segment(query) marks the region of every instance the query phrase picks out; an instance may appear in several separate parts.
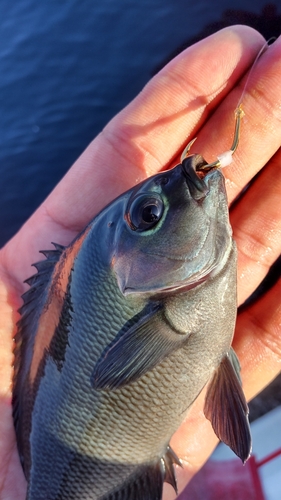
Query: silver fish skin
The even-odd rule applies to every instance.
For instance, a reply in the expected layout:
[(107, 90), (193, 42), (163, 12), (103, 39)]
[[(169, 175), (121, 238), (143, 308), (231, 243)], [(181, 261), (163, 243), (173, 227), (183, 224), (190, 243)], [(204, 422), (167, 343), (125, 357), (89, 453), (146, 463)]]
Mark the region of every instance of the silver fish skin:
[(232, 239), (223, 174), (217, 170), (199, 174), (198, 170), (204, 159), (194, 154), (172, 169), (149, 178), (120, 196), (95, 217), (79, 236), (66, 248), (55, 244), (55, 249), (43, 252), (47, 258), (36, 264), (37, 273), (27, 281), (31, 288), (25, 293), (16, 341), (13, 407), (18, 446), (28, 485), (27, 500), (161, 500), (164, 480), (177, 489), (174, 467), (180, 461), (169, 445), (170, 439), (185, 418), (192, 404), (206, 384), (210, 381), (204, 410), (219, 438), (223, 440), (245, 461), (249, 456), (251, 445), (247, 407), (241, 386), (239, 363), (231, 346), (236, 318), (236, 247)]

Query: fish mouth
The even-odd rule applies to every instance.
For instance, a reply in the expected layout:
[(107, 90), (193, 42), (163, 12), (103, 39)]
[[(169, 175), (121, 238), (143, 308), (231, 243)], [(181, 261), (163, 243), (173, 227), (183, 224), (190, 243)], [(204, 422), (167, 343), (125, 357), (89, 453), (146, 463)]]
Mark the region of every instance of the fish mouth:
[(187, 157), (183, 160), (181, 165), (183, 174), (187, 183), (190, 193), (194, 200), (199, 200), (203, 198), (208, 194), (209, 190), (208, 186), (204, 180), (207, 174), (204, 170), (199, 170), (205, 165), (207, 165), (207, 163), (203, 157), (199, 154), (195, 154)]

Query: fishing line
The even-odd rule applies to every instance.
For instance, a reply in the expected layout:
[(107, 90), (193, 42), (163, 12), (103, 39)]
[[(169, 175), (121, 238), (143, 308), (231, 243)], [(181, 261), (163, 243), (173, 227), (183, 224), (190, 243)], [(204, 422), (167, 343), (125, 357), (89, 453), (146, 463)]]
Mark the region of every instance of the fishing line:
[[(212, 163), (200, 166), (197, 170), (203, 171), (201, 170), (208, 171), (214, 168), (223, 168), (231, 164), (233, 160), (233, 155), (238, 147), (240, 132), (241, 120), (245, 114), (242, 108), (242, 104), (248, 85), (250, 79), (253, 71), (258, 61), (263, 54), (269, 47), (270, 43), (276, 40), (276, 37), (272, 37), (266, 41), (258, 53), (247, 76), (245, 84), (239, 100), (237, 105), (235, 109), (235, 128), (233, 142), (231, 148), (217, 156), (217, 160)], [(188, 155), (191, 147), (197, 138), (195, 138), (186, 146), (181, 155), (181, 163)]]
[(235, 122), (235, 128), (233, 144), (229, 150), (217, 156), (218, 162), (214, 162), (214, 167), (219, 168), (223, 168), (227, 166), (232, 162), (233, 158), (232, 157), (238, 146), (239, 140), (241, 120), (245, 114), (242, 108), (242, 104), (249, 81), (251, 77), (253, 71), (258, 61), (262, 55), (269, 47), (270, 42), (276, 41), (276, 37), (272, 37), (266, 41), (258, 53), (247, 76), (242, 93), (238, 102), (235, 112), (236, 121)]
[(258, 61), (262, 55), (269, 47), (269, 43), (275, 41), (276, 37), (272, 37), (266, 41), (258, 53), (247, 76), (242, 93), (238, 102), (235, 112), (236, 121), (235, 122), (235, 129), (233, 143), (230, 149), (221, 154), (217, 156), (217, 161), (214, 162), (205, 166), (205, 169), (216, 168), (223, 168), (229, 165), (233, 160), (233, 155), (236, 150), (238, 146), (239, 141), (241, 120), (245, 114), (242, 108), (242, 104), (247, 88), (250, 79), (253, 71)]
[(246, 82), (245, 82), (243, 90), (240, 98), (237, 105), (236, 110), (241, 106), (247, 87), (251, 76), (254, 69), (258, 61), (262, 55), (269, 47), (269, 45), (270, 43), (275, 41), (276, 39), (276, 37), (271, 37), (270, 39), (266, 41), (258, 53), (247, 76)]

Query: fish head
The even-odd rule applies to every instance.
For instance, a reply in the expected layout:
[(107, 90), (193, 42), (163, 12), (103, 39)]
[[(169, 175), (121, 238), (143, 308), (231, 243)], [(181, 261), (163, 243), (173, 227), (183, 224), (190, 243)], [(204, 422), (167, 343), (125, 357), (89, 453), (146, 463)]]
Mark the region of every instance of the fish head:
[(216, 169), (204, 173), (198, 170), (199, 166), (207, 162), (199, 155), (192, 155), (170, 170), (154, 175), (136, 186), (118, 199), (118, 205), (122, 212), (114, 224), (114, 234), (111, 240), (111, 265), (122, 294), (139, 293), (157, 294), (183, 288), (192, 288), (220, 269), (231, 246), (231, 228), (229, 224), (227, 200), (222, 172)]

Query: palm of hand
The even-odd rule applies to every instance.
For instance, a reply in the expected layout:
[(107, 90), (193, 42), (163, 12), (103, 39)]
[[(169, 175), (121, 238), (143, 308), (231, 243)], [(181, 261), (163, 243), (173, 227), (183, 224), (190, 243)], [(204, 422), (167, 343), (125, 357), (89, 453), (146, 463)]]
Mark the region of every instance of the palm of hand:
[[(26, 487), (16, 448), (11, 409), (11, 390), (13, 338), (21, 294), (24, 290), (22, 281), (32, 274), (30, 264), (38, 260), (38, 250), (50, 248), (50, 240), (63, 244), (68, 244), (78, 231), (111, 199), (144, 178), (169, 165), (175, 152), (181, 150), (189, 137), (198, 136), (195, 149), (210, 161), (230, 147), (234, 122), (233, 114), (242, 91), (238, 80), (251, 63), (263, 42), (262, 37), (248, 27), (229, 28), (192, 47), (180, 55), (158, 74), (132, 103), (109, 123), (101, 135), (96, 138), (45, 202), (12, 240), (1, 250), (0, 261), (0, 499), (24, 500)], [(279, 168), (281, 135), (280, 114), (281, 87), (273, 84), (280, 78), (281, 70), (280, 58), (281, 44), (279, 39), (262, 57), (252, 74), (243, 102), (246, 117), (242, 126), (241, 140), (232, 165), (225, 169), (226, 183), (230, 204), (253, 176), (263, 168), (259, 176), (231, 210), (231, 221), (239, 252), (238, 267), (238, 301), (240, 305), (251, 294), (266, 274), (270, 266), (279, 255), (281, 247), (281, 222), (280, 209), (281, 179)], [(262, 389), (280, 370), (281, 348), (281, 312), (279, 296), (281, 280), (255, 304), (239, 314), (234, 342), (234, 346), (241, 362), (245, 393), (249, 399)], [(180, 489), (204, 462), (217, 442), (209, 423), (204, 419), (202, 411), (204, 395), (200, 395), (187, 419), (173, 438), (172, 445), (186, 466), (178, 472)], [(164, 500), (175, 498), (169, 486), (165, 487)]]

